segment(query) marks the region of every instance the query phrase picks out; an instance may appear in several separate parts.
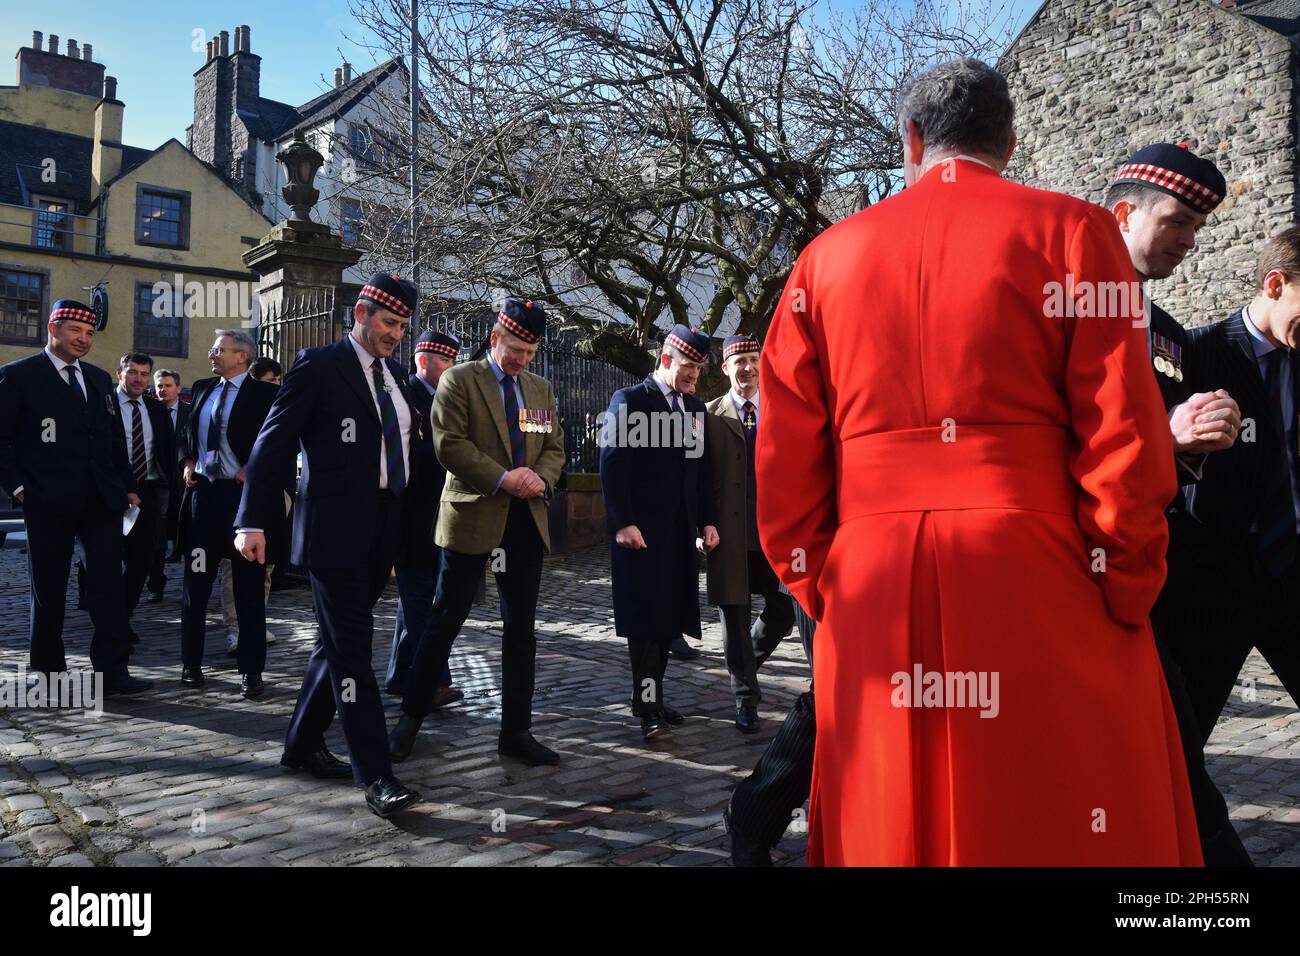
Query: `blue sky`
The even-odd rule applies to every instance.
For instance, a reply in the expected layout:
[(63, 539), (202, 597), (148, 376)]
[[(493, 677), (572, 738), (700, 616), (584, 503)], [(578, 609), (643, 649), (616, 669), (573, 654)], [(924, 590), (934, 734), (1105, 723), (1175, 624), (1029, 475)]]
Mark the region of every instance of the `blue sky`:
[[(5, 16), (0, 19), (0, 57), (10, 65), (19, 47), (31, 44), (32, 30), (59, 36), (62, 53), (68, 38), (92, 43), (94, 60), (105, 65), (107, 74), (118, 78), (118, 97), (126, 104), (124, 139), (130, 145), (153, 149), (172, 136), (184, 142), (184, 132), (193, 117), (193, 74), (204, 63), (204, 42), (224, 29), (233, 35), (236, 25), (250, 25), (253, 52), (261, 56), (261, 95), (298, 106), (332, 86), (333, 69), (347, 59), (359, 73), (375, 64), (375, 54), (352, 41), (366, 36), (350, 12), (348, 0), (168, 0), (46, 0), (38, 4), (8, 3)], [(1041, 0), (1006, 0), (1011, 16), (1022, 25)], [(16, 67), (0, 67), (0, 84), (16, 83)], [(848, 7), (856, 0), (830, 0), (835, 6)]]

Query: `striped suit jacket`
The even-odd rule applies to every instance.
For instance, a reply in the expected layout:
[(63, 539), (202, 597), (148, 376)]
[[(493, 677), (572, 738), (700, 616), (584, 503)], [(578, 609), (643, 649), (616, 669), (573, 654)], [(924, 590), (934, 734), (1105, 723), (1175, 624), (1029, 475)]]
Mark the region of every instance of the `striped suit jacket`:
[[(1284, 445), (1285, 430), (1280, 410), (1272, 406), (1240, 310), (1224, 321), (1188, 332), (1191, 348), (1196, 354), (1194, 391), (1227, 390), (1240, 406), (1244, 432), (1231, 449), (1209, 455), (1199, 484), (1183, 488), (1190, 519), (1180, 544), (1186, 551), (1183, 557), (1201, 567), (1218, 566), (1248, 557), (1249, 533), (1258, 515), (1261, 495), (1270, 469), (1290, 468)], [(1293, 365), (1293, 386), (1300, 382), (1300, 370)], [(1252, 421), (1254, 428), (1253, 441), (1247, 439)]]

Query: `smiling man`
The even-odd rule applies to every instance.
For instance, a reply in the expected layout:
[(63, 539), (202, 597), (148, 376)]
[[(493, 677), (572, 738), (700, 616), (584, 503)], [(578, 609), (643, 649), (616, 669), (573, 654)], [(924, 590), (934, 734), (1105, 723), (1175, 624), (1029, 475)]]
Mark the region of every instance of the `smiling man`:
[[(309, 571), (318, 631), (286, 738), (281, 766), (325, 779), (355, 777), (372, 812), (386, 818), (421, 799), (394, 777), (388, 752), (382, 702), (372, 666), (373, 610), (390, 577), (400, 535), (401, 501), (418, 464), (411, 454), (421, 424), (401, 366), (391, 358), (413, 317), (418, 297), (413, 283), (379, 272), (368, 279), (353, 310), (353, 328), (338, 342), (299, 351), (285, 378), (248, 461), (242, 498), (235, 518), (237, 550), (250, 561), (267, 563), (266, 530), (280, 521), (284, 508), (283, 488), (301, 446), (302, 470), (294, 507), (291, 562)], [(323, 739), (337, 712), (340, 716), (352, 766), (330, 753)]]
[[(708, 600), (719, 607), (723, 630), (726, 661), (736, 702), (736, 727), (744, 734), (758, 731), (757, 705), (762, 700), (756, 672), (793, 628), (795, 617), (792, 597), (780, 590), (779, 581), (762, 551), (758, 536), (755, 452), (760, 420), (759, 375), (760, 343), (751, 335), (733, 335), (724, 341), (722, 367), (733, 385), (728, 392), (707, 404), (706, 440), (721, 545), (707, 560)], [(751, 628), (751, 595), (763, 596), (763, 612)]]
[(31, 585), (30, 668), (47, 673), (68, 670), (62, 637), (69, 570), (75, 539), (82, 541), (88, 577), (86, 602), (94, 628), (89, 650), (93, 669), (104, 674), (107, 696), (138, 694), (152, 685), (128, 674), (127, 625), (122, 596), (122, 517), (129, 504), (140, 504), (125, 444), (115, 438), (112, 423), (120, 410), (109, 374), (83, 360), (92, 347), (97, 316), (90, 307), (68, 298), (54, 302), (49, 316), (47, 345), (41, 352), (0, 367), (0, 484), (22, 508), (28, 543), (28, 567)]

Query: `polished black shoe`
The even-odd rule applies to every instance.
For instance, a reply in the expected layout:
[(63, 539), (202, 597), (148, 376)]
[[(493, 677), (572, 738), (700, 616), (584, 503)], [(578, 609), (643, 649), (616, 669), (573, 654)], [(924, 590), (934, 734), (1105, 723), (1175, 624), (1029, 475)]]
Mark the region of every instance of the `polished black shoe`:
[(674, 658), (681, 660), (692, 660), (700, 657), (700, 651), (690, 646), (684, 637), (679, 636), (671, 642), (669, 650), (669, 655)]
[(403, 713), (394, 729), (389, 736), (388, 744), (391, 758), (396, 761), (405, 761), (411, 754), (423, 719), (412, 717)]
[(669, 724), (676, 725), (683, 723), (685, 718), (681, 713), (665, 705), (662, 709), (662, 716)]
[(663, 735), (669, 731), (669, 726), (662, 713), (657, 712), (652, 714), (647, 714), (641, 718), (641, 728), (643, 739), (648, 740)]
[(240, 693), (243, 698), (252, 699), (259, 697), (264, 693), (265, 687), (261, 674), (249, 673), (241, 675)]
[(351, 766), (348, 762), (338, 758), (323, 747), (314, 753), (304, 756), (292, 755), (286, 751), (281, 757), (280, 764), (288, 770), (297, 771), (304, 771), (319, 779), (340, 779), (352, 776)]
[(516, 757), (534, 766), (559, 764), (560, 758), (558, 754), (540, 743), (527, 730), (513, 733), (500, 733), (498, 745), (498, 753), (505, 756)]
[(205, 677), (200, 667), (196, 668), (184, 667), (182, 673), (181, 680), (182, 685), (192, 687), (202, 687), (205, 683)]
[(165, 595), (161, 592), (149, 592), (146, 598), (146, 602), (152, 604), (161, 603)]
[(773, 867), (769, 848), (747, 837), (736, 829), (732, 820), (730, 801), (723, 811), (724, 826), (730, 839), (732, 864), (737, 867)]
[(755, 706), (751, 704), (739, 704), (737, 708), (735, 722), (736, 726), (742, 733), (751, 734), (758, 732), (759, 728), (759, 720)]
[(129, 673), (123, 672), (116, 676), (105, 680), (103, 691), (105, 697), (126, 697), (140, 694), (153, 687), (153, 682), (131, 676)]
[(371, 811), (382, 818), (386, 818), (420, 801), (422, 797), (417, 792), (401, 784), (394, 776), (384, 776), (365, 787), (366, 802)]

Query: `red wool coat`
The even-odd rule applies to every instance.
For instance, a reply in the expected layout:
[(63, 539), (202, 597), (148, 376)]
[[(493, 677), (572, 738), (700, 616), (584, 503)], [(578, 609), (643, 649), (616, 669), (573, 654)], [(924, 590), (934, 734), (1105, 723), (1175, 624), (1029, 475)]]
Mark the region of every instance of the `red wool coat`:
[[(804, 251), (792, 272), (763, 350), (760, 379), (765, 422), (756, 451), (760, 537), (773, 566), (805, 608), (819, 620), (814, 657), (818, 735), (810, 813), (809, 863), (836, 865), (1201, 865), (1201, 856), (1177, 727), (1147, 617), (1165, 576), (1165, 505), (1176, 491), (1171, 436), (1148, 360), (1145, 333), (1128, 318), (1066, 315), (1046, 306), (1048, 283), (1133, 282), (1136, 278), (1115, 223), (1106, 210), (1072, 198), (1010, 183), (982, 164), (959, 160), (933, 167), (916, 185), (830, 228)], [(984, 688), (987, 705), (955, 693)]]

